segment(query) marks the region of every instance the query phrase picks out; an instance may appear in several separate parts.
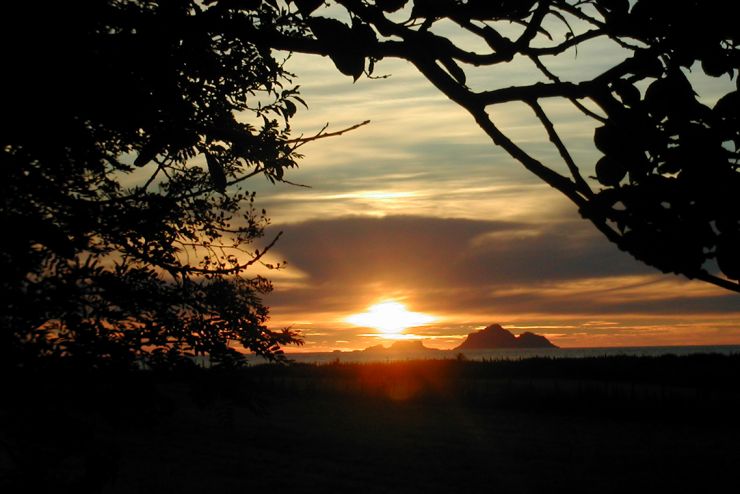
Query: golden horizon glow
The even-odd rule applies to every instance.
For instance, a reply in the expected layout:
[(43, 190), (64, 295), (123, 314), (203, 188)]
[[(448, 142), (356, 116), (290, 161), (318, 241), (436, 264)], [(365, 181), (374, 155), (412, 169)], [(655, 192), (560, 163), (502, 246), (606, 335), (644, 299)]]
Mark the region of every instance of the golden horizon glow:
[[(275, 261), (288, 260), (287, 270), (257, 272), (274, 281), (275, 291), (266, 297), (271, 310), (270, 328), (298, 328), (305, 335), (305, 346), (285, 348), (291, 353), (353, 351), (401, 339), (424, 338), (424, 346), (450, 349), (460, 344), (465, 335), (495, 322), (507, 329), (540, 333), (560, 347), (601, 347), (740, 344), (740, 306), (720, 288), (649, 270), (619, 251), (579, 217), (567, 198), (530, 174), (496, 146), (468, 115), (443, 95), (408, 63), (390, 57), (378, 63), (377, 72), (394, 74), (391, 79), (350, 81), (328, 58), (294, 54), (285, 66), (300, 76), (302, 98), (311, 103), (311, 111), (300, 111), (290, 125), (308, 135), (318, 132), (329, 121), (334, 131), (370, 119), (372, 123), (338, 138), (314, 141), (298, 169), (291, 170), (291, 181), (314, 186), (307, 188), (257, 181), (254, 186), (265, 201), (273, 223), (287, 233), (269, 254)], [(497, 119), (511, 139), (528, 144), (540, 162), (557, 164), (562, 159), (534, 114), (525, 105), (509, 104), (498, 107)], [(590, 170), (601, 154), (593, 145), (593, 121), (554, 98), (545, 108), (575, 153), (574, 159)], [(367, 306), (390, 301), (406, 303), (410, 312), (428, 307), (437, 320), (417, 328), (377, 330)], [(601, 73), (623, 57), (622, 49), (606, 43), (578, 53), (580, 75)], [(709, 78), (699, 91), (710, 99), (733, 90), (734, 80)], [(506, 71), (506, 85), (528, 85), (537, 68), (531, 64)], [(571, 61), (557, 67), (573, 75)]]
[(368, 308), (366, 312), (354, 314), (344, 319), (345, 321), (357, 326), (372, 328), (389, 338), (397, 339), (400, 334), (408, 328), (420, 326), (436, 321), (436, 318), (430, 315), (417, 312), (412, 312), (407, 309), (405, 305), (395, 301), (385, 301), (373, 305)]

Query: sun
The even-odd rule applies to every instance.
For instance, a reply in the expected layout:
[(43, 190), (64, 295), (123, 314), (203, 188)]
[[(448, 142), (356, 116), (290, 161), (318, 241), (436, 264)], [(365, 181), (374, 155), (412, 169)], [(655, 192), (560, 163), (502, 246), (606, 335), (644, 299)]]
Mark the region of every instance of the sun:
[(385, 301), (374, 305), (368, 308), (366, 312), (355, 314), (346, 318), (345, 321), (358, 326), (373, 328), (377, 330), (384, 335), (389, 336), (393, 336), (400, 335), (405, 329), (426, 324), (435, 320), (434, 316), (416, 312), (410, 312), (403, 304), (393, 301)]

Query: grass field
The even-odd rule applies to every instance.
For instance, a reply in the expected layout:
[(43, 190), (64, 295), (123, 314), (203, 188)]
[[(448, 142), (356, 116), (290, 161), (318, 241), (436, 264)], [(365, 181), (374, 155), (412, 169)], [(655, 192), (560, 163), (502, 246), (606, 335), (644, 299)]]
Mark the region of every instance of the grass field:
[(640, 492), (663, 490), (675, 492), (724, 492), (721, 486), (736, 484), (740, 453), (740, 426), (738, 422), (740, 356), (698, 356), (675, 358), (615, 358), (482, 363), (438, 361), (287, 367), (262, 366), (229, 372), (197, 372), (175, 376), (145, 374), (122, 376), (88, 375), (19, 377), (10, 384), (2, 419), (1, 492), (191, 493), (196, 492)]

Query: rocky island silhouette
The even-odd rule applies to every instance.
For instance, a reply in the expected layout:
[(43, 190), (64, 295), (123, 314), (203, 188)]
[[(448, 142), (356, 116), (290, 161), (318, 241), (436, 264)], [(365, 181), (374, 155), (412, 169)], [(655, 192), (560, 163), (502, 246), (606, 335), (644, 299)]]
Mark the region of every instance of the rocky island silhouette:
[[(481, 330), (470, 333), (460, 345), (452, 349), (452, 351), (498, 349), (558, 348), (545, 337), (528, 331), (519, 335), (515, 335), (498, 324), (492, 324)], [(436, 352), (442, 350), (426, 347), (421, 340), (402, 340), (393, 342), (388, 348), (381, 344), (371, 346), (362, 350), (356, 350), (356, 352), (369, 353), (381, 353), (386, 352), (390, 353), (411, 352)]]
[(545, 337), (528, 331), (516, 336), (498, 324), (492, 324), (485, 328), (476, 332), (469, 334), (463, 343), (455, 348), (456, 351), (463, 350), (504, 349), (537, 348), (558, 348)]
[(401, 340), (393, 342), (389, 347), (386, 347), (382, 344), (375, 345), (360, 351), (364, 353), (387, 352), (399, 353), (397, 352), (438, 352), (440, 350), (424, 346), (422, 341), (418, 340)]

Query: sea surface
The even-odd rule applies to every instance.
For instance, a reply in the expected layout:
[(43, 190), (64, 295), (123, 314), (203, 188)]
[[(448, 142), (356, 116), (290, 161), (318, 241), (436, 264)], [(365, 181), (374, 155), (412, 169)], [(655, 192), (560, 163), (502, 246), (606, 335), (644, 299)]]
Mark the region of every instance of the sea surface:
[(408, 352), (398, 351), (376, 352), (334, 352), (292, 353), (286, 354), (290, 359), (298, 363), (309, 363), (322, 364), (336, 362), (352, 363), (361, 362), (384, 362), (427, 359), (453, 359), (462, 358), (481, 361), (490, 360), (518, 360), (537, 357), (554, 358), (574, 358), (616, 356), (651, 356), (674, 355), (678, 356), (694, 354), (740, 354), (740, 345), (723, 345), (719, 346), (665, 346), (578, 348), (509, 349), (473, 350), (458, 351), (454, 350), (435, 350)]

